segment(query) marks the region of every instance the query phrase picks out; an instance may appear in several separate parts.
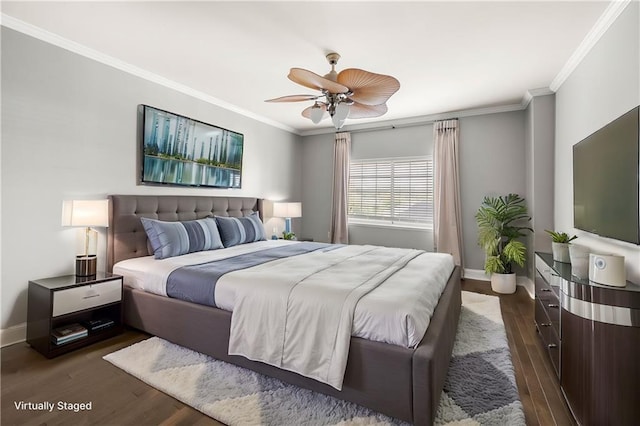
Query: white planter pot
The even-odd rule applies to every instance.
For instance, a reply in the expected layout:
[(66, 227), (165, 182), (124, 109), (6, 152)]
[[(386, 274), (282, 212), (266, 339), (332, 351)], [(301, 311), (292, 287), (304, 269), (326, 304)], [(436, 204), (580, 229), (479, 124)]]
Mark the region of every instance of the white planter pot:
[(505, 294), (513, 294), (516, 290), (516, 273), (506, 274), (493, 273), (491, 276), (491, 287), (493, 291), (498, 293)]
[(552, 242), (552, 248), (553, 260), (558, 262), (565, 263), (570, 263), (569, 243), (562, 243)]

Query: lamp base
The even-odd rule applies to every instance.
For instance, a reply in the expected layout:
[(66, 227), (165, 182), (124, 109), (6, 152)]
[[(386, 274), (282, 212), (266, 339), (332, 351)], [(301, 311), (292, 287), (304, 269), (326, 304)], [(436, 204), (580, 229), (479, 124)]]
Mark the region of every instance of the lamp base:
[(76, 258), (76, 264), (75, 268), (76, 272), (76, 276), (83, 277), (92, 276), (96, 276), (97, 264), (97, 255), (77, 255)]

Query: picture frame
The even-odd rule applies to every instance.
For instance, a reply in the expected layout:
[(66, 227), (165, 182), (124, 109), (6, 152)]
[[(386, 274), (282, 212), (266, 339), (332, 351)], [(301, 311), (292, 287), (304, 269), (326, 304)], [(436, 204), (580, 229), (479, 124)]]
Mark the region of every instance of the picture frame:
[(238, 189), (242, 188), (242, 163), (244, 147), (244, 135), (230, 130), (147, 105), (140, 105), (141, 115), (139, 119), (140, 134), (139, 151), (139, 184)]

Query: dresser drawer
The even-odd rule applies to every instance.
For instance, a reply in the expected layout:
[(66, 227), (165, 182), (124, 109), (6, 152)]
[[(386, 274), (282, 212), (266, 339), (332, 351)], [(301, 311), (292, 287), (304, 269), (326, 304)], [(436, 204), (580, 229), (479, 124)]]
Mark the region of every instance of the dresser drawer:
[(53, 303), (52, 316), (54, 317), (95, 307), (111, 303), (120, 301), (122, 297), (122, 282), (121, 278), (96, 284), (81, 286), (53, 292)]

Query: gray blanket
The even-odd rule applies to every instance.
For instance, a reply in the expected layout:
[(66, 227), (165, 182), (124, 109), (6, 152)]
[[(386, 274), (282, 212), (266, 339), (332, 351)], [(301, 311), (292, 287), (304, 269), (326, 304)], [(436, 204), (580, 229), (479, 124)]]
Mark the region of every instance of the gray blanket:
[(323, 243), (309, 242), (301, 242), (301, 243), (268, 249), (201, 264), (181, 267), (171, 272), (168, 278), (166, 288), (168, 297), (176, 298), (195, 303), (217, 307), (215, 300), (215, 287), (218, 280), (226, 273), (248, 268), (275, 260), (307, 253), (319, 250), (331, 250), (341, 246)]

